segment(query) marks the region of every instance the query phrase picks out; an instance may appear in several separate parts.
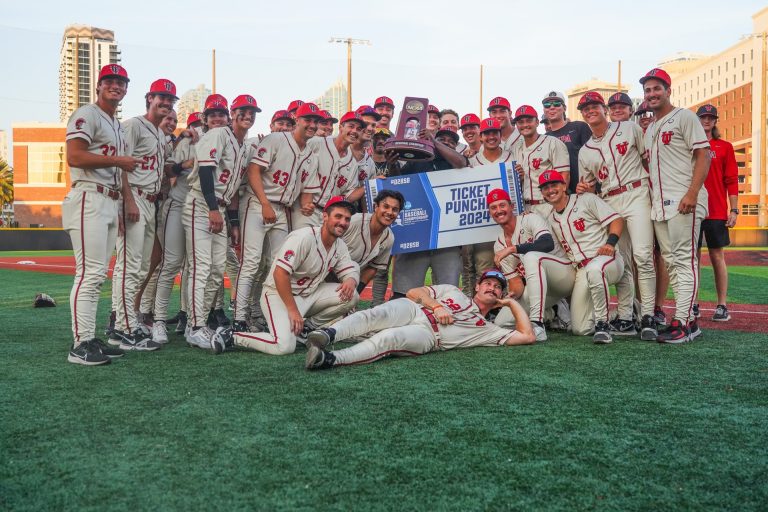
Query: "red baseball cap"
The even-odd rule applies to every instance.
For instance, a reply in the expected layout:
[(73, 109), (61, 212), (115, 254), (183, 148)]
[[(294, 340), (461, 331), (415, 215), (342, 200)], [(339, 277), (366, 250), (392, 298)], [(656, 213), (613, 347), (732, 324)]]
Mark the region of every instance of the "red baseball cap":
[(333, 116), (328, 110), (321, 110), (321, 115), (323, 116), (322, 120), (325, 121), (330, 121), (333, 123), (337, 123), (338, 119)]
[(222, 110), (226, 112), (228, 111), (228, 102), (222, 95), (218, 94), (209, 95), (205, 102), (204, 114), (211, 110)]
[(122, 79), (128, 82), (130, 81), (128, 77), (127, 71), (121, 65), (117, 64), (107, 64), (101, 68), (98, 78), (97, 82), (105, 78), (109, 77)]
[(431, 104), (429, 104), (428, 107), (428, 113), (434, 113), (439, 114), (440, 112), (440, 110), (435, 106)]
[(607, 103), (609, 107), (615, 104), (623, 104), (632, 107), (633, 105), (632, 101), (628, 94), (621, 92), (617, 92), (611, 95)]
[(708, 116), (712, 116), (718, 119), (718, 114), (717, 109), (714, 105), (710, 104), (706, 104), (699, 107), (696, 113), (697, 117)]
[(378, 122), (382, 116), (377, 112), (376, 112), (374, 108), (369, 105), (361, 105), (355, 112), (360, 116), (373, 116)]
[(487, 196), (486, 202), (489, 207), (493, 202), (501, 200), (511, 201), (510, 197), (507, 191), (498, 188), (490, 191)]
[(489, 113), (492, 108), (501, 107), (506, 108), (511, 111), (511, 106), (509, 101), (505, 98), (500, 96), (494, 98), (490, 101), (487, 110)]
[(540, 175), (538, 180), (539, 184), (539, 188), (549, 183), (559, 182), (565, 184), (565, 181), (561, 173), (555, 170), (547, 170)]
[(187, 119), (186, 124), (188, 127), (192, 124), (196, 123), (197, 122), (202, 122), (202, 114), (199, 112), (194, 112), (189, 115)]
[(329, 208), (336, 205), (346, 207), (353, 215), (355, 212), (355, 208), (353, 204), (345, 199), (343, 196), (339, 195), (338, 196), (334, 196), (329, 199), (325, 205), (323, 209), (324, 212), (327, 212)]
[(436, 137), (442, 134), (447, 134), (457, 142), (459, 141), (459, 137), (456, 126), (451, 125), (444, 125), (438, 129), (435, 135)]
[(466, 114), (461, 118), (460, 123), (460, 128), (462, 129), (466, 126), (477, 125), (479, 126), (481, 122), (480, 118), (476, 115), (471, 113), (470, 114)]
[(304, 105), (305, 102), (301, 100), (292, 100), (286, 110), (290, 112), (292, 112), (299, 108), (300, 106)]
[(638, 81), (644, 85), (645, 82), (650, 79), (656, 79), (666, 83), (667, 87), (671, 87), (671, 78), (667, 72), (660, 68), (653, 68), (644, 76)]
[(285, 119), (295, 123), (295, 121), (291, 114), (288, 110), (277, 110), (273, 115), (271, 121), (272, 123), (276, 121), (276, 120)]
[(652, 112), (647, 101), (643, 101), (638, 107), (636, 111), (634, 113), (635, 116), (638, 116), (644, 114), (648, 112)]
[(153, 82), (150, 87), (148, 94), (162, 94), (171, 96), (177, 100), (179, 99), (176, 95), (176, 88), (175, 84), (171, 81), (167, 79), (162, 78)]
[(513, 118), (513, 122), (516, 122), (519, 118), (524, 117), (533, 117), (538, 121), (539, 117), (536, 111), (532, 106), (528, 105), (522, 105), (516, 110)]
[(295, 113), (296, 118), (303, 117), (314, 117), (319, 119), (323, 119), (320, 108), (315, 104), (310, 102), (306, 102), (299, 106)]
[(480, 124), (480, 133), (484, 133), (484, 132), (496, 130), (501, 131), (501, 125), (499, 121), (495, 118), (485, 118)]
[(364, 128), (366, 124), (358, 115), (355, 111), (350, 111), (345, 113), (340, 120), (340, 125), (350, 121), (358, 123), (362, 127)]
[(254, 110), (257, 112), (263, 111), (258, 107), (256, 99), (250, 95), (244, 94), (236, 97), (233, 101), (231, 108), (233, 110), (240, 108), (249, 108)]
[(381, 96), (376, 99), (374, 103), (374, 108), (379, 106), (382, 105), (387, 105), (393, 107), (391, 108), (396, 108), (392, 99), (386, 96)]
[(599, 104), (605, 106), (605, 102), (603, 97), (598, 93), (594, 91), (589, 91), (584, 94), (580, 99), (577, 106), (577, 110), (582, 110), (586, 105), (593, 104)]

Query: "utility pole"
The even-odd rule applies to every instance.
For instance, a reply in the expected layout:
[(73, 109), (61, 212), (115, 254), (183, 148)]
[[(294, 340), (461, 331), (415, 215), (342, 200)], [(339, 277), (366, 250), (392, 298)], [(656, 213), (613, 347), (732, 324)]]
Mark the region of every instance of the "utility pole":
[(617, 88), (617, 92), (622, 92), (621, 82), (622, 78), (621, 73), (622, 75), (622, 64), (620, 59), (618, 62), (618, 75)]
[(761, 162), (759, 200), (758, 222), (758, 226), (763, 228), (768, 226), (768, 214), (766, 202), (766, 181), (768, 177), (767, 167), (768, 163), (768, 152), (766, 132), (768, 126), (766, 112), (766, 81), (768, 42), (768, 33), (764, 32), (759, 36), (762, 40), (761, 79), (761, 86), (759, 92), (761, 94), (760, 125), (760, 150)]
[(331, 37), (328, 43), (343, 43), (347, 45), (347, 111), (352, 111), (352, 45), (357, 44), (370, 46), (371, 42), (368, 40), (360, 39)]
[(480, 78), (479, 101), (479, 109), (478, 113), (482, 119), (483, 115), (482, 116), (483, 109), (483, 64), (481, 64), (480, 67)]
[(216, 51), (214, 48), (212, 51), (212, 93), (215, 94), (216, 92)]

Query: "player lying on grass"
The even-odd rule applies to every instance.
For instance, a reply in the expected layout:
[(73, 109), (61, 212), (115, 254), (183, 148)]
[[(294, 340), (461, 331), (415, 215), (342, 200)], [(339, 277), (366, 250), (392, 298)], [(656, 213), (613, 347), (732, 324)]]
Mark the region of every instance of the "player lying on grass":
[[(473, 299), (468, 299), (459, 288), (451, 285), (439, 285), (414, 288), (407, 292), (406, 298), (395, 299), (374, 308), (357, 312), (326, 328), (315, 330), (308, 335), (308, 349), (305, 367), (310, 370), (323, 369), (344, 365), (369, 363), (388, 356), (413, 356), (435, 351), (485, 346), (518, 345), (535, 343), (535, 335), (526, 313), (514, 299), (505, 298), (506, 280), (500, 271), (493, 269), (480, 275)], [(509, 308), (515, 318), (516, 330), (504, 329), (491, 322), (488, 315), (500, 306)], [(334, 351), (325, 350), (331, 343), (374, 332), (373, 336), (351, 347)]]

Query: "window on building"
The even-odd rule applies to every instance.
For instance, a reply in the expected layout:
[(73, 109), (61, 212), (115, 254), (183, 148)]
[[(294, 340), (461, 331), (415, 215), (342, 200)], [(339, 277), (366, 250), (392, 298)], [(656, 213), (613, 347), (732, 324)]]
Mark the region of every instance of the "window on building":
[(736, 74), (733, 74), (733, 83), (735, 86), (736, 82)]
[(741, 80), (744, 81), (745, 79), (745, 72), (746, 71), (742, 70), (741, 75)]
[(743, 206), (742, 204), (742, 209), (741, 214), (743, 215), (756, 216), (759, 214), (759, 205), (757, 204), (744, 204)]
[(66, 169), (64, 144), (60, 143), (42, 143), (28, 145), (28, 183), (41, 185), (66, 184)]
[(746, 54), (742, 53), (742, 64), (746, 63), (745, 62), (745, 55)]
[(726, 140), (728, 139), (728, 130), (726, 127), (724, 130), (724, 135), (723, 135)]
[(725, 78), (725, 87), (728, 88), (728, 80), (729, 79)]
[(740, 184), (744, 184), (746, 181), (746, 176), (741, 174), (739, 174), (738, 177), (738, 183)]

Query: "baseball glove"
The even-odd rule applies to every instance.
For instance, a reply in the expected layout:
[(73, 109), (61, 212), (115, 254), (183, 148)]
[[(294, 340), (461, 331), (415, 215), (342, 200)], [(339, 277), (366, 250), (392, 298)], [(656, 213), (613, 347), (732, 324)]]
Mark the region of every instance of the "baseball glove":
[(55, 307), (56, 305), (55, 300), (50, 296), (44, 293), (38, 293), (35, 298), (34, 303), (34, 307), (38, 308), (43, 307)]

